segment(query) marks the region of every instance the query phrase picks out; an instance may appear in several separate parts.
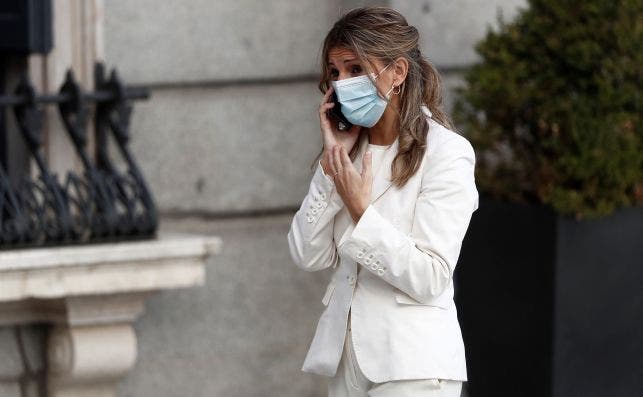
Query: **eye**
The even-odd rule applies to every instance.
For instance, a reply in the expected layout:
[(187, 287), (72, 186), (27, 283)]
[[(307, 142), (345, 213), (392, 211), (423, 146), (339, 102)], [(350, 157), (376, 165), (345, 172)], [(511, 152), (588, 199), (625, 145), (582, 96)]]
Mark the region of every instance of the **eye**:
[(337, 69), (333, 68), (332, 67), (329, 71), (330, 77), (336, 79), (339, 75), (339, 73)]
[(360, 65), (353, 65), (351, 68), (351, 74), (358, 74), (362, 73), (362, 69)]

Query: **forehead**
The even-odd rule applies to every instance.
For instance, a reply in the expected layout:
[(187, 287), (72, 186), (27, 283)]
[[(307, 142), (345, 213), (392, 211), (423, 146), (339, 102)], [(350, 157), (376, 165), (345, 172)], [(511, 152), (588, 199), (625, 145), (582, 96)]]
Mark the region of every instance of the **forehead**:
[(342, 61), (346, 59), (353, 59), (358, 57), (355, 52), (348, 48), (342, 47), (332, 47), (328, 52), (328, 62), (338, 61)]

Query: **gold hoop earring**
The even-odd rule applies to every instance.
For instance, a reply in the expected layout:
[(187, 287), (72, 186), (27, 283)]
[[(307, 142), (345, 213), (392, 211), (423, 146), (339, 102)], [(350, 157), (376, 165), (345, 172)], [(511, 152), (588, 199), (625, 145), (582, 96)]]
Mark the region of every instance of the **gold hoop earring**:
[[(392, 93), (395, 95), (396, 95), (400, 94), (401, 90), (400, 86), (395, 87), (395, 85)], [(397, 91), (394, 90), (397, 89)]]

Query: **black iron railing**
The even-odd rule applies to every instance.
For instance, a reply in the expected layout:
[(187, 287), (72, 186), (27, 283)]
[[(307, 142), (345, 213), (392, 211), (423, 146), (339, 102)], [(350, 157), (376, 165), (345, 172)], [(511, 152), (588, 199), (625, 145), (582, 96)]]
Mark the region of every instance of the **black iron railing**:
[[(124, 86), (114, 69), (107, 79), (102, 62), (95, 65), (95, 91), (85, 93), (74, 78), (72, 71), (68, 70), (65, 81), (57, 94), (37, 94), (27, 78), (23, 77), (12, 95), (0, 95), (0, 107), (12, 108), (30, 157), (35, 161), (38, 173), (34, 178), (27, 176), (18, 181), (11, 181), (5, 169), (0, 164), (0, 249), (28, 246), (41, 246), (152, 237), (157, 229), (157, 213), (152, 195), (134, 158), (128, 147), (130, 119), (132, 112), (131, 100), (149, 98), (148, 89)], [(49, 169), (44, 154), (42, 129), (45, 113), (42, 106), (57, 106), (66, 131), (83, 165), (83, 172), (69, 171), (63, 182)], [(111, 135), (125, 166), (116, 167), (108, 150)], [(95, 156), (90, 156), (88, 145), (88, 128), (91, 118), (95, 125)]]

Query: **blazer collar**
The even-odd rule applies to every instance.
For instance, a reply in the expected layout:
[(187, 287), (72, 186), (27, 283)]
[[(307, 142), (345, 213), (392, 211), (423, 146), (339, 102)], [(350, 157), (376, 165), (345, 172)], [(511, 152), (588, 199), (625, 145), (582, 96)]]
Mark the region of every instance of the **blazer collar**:
[[(381, 165), (377, 171), (373, 176), (372, 190), (370, 202), (371, 203), (375, 202), (382, 194), (388, 190), (392, 183), (391, 176), (391, 165), (398, 151), (399, 143), (399, 135), (386, 151), (381, 161)], [(355, 159), (354, 164), (357, 171), (361, 173), (363, 156), (368, 146), (368, 134), (363, 132), (360, 142), (360, 148), (358, 154)]]

